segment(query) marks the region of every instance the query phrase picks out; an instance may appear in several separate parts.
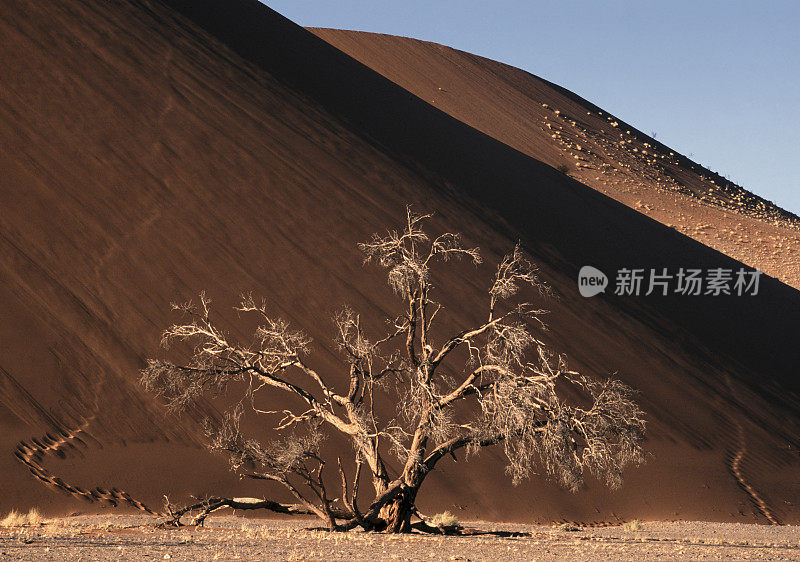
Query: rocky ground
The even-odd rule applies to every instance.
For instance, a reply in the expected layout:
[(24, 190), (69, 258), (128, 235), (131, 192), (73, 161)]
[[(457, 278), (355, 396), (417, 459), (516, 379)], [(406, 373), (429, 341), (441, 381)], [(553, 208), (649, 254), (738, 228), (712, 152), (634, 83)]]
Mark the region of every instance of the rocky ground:
[(79, 560), (124, 559), (225, 560), (248, 559), (307, 560), (424, 560), (568, 560), (700, 559), (723, 560), (800, 560), (800, 527), (691, 522), (634, 522), (621, 526), (598, 528), (576, 528), (568, 526), (535, 526), (474, 523), (476, 527), (519, 532), (521, 536), (508, 537), (482, 536), (463, 537), (420, 535), (397, 536), (359, 533), (334, 533), (305, 529), (317, 523), (309, 520), (278, 521), (227, 516), (212, 518), (204, 528), (156, 529), (152, 517), (115, 515), (87, 516), (83, 515), (0, 529), (0, 559), (64, 559)]

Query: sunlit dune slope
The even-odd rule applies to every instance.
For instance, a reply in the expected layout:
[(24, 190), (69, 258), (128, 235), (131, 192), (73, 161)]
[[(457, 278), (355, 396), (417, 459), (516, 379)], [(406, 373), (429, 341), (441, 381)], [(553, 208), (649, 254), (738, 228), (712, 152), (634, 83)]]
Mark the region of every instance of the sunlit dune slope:
[(314, 28), (312, 32), (443, 111), (510, 146), (567, 173), (579, 181), (703, 243), (798, 288), (800, 284), (800, 224), (799, 218), (694, 162), (577, 95), (520, 69), (430, 42), (379, 34)]

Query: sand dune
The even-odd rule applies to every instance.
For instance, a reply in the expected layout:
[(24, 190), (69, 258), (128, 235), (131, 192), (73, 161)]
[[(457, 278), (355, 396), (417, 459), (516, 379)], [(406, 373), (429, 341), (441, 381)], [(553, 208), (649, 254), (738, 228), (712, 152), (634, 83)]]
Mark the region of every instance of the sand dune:
[(752, 267), (756, 267), (796, 288), (800, 287), (800, 219), (678, 153), (583, 98), (556, 85), (514, 67), (429, 42), (378, 34), (326, 29), (311, 29), (314, 33), (441, 110), (512, 147), (569, 174), (581, 182), (673, 228)]
[[(203, 452), (195, 415), (172, 420), (135, 383), (145, 357), (156, 354), (159, 334), (172, 320), (169, 303), (189, 299), (204, 288), (217, 304), (221, 320), (236, 336), (243, 333), (230, 307), (242, 290), (266, 297), (272, 309), (314, 337), (318, 369), (342, 374), (327, 318), (345, 302), (378, 319), (393, 303), (379, 272), (363, 268), (355, 244), (400, 219), (405, 202), (436, 211), (435, 228), (462, 232), (469, 243), (481, 246), (487, 262), (477, 273), (483, 280), (517, 238), (530, 250), (560, 298), (546, 304), (552, 311), (547, 339), (568, 354), (574, 366), (596, 375), (613, 372), (637, 389), (649, 417), (648, 464), (629, 473), (625, 488), (613, 493), (594, 485), (574, 496), (538, 478), (515, 489), (506, 481), (499, 455), (487, 451), (468, 465), (449, 463), (426, 484), (426, 510), (457, 509), (462, 516), (523, 521), (595, 521), (640, 518), (798, 522), (800, 469), (796, 327), (800, 292), (771, 277), (764, 277), (756, 297), (579, 297), (575, 280), (580, 267), (589, 263), (608, 273), (622, 267), (740, 267), (735, 258), (769, 269), (768, 264), (718, 252), (623, 204), (614, 172), (580, 167), (566, 175), (555, 169), (568, 150), (534, 130), (539, 115), (557, 121), (530, 91), (540, 110), (526, 122), (513, 117), (518, 98), (533, 79), (507, 68), (508, 76), (522, 76), (507, 99), (494, 99), (482, 78), (495, 64), (471, 57), (481, 75), (454, 73), (449, 49), (397, 39), (316, 32), (365, 61), (367, 66), (253, 0), (148, 2), (71, 0), (40, 5), (14, 0), (0, 5), (0, 119), (2, 123), (0, 231), (0, 451), (0, 511), (37, 505), (53, 512), (92, 508), (80, 500), (45, 488), (12, 454), (18, 442), (83, 427), (78, 440), (40, 459), (46, 470), (82, 489), (118, 487), (151, 506), (166, 492), (175, 498), (212, 491), (260, 492), (229, 477), (224, 462)], [(660, 200), (668, 213), (675, 196), (694, 204), (691, 164), (677, 156), (670, 168), (687, 189), (658, 191), (640, 163), (625, 172), (645, 205)], [(456, 103), (442, 104), (452, 85), (432, 99), (410, 69), (407, 81), (396, 58), (400, 45), (412, 45), (414, 68), (435, 68), (472, 89)], [(475, 319), (469, 307), (486, 289), (456, 273), (440, 282), (449, 327), (456, 329)], [(746, 212), (740, 220), (749, 236), (772, 219), (784, 233), (793, 217), (768, 206)], [(547, 99), (570, 99), (568, 93), (541, 81)], [(476, 121), (488, 103), (507, 117)], [(702, 206), (710, 222), (731, 211)], [(584, 129), (601, 128), (602, 116), (594, 115)]]

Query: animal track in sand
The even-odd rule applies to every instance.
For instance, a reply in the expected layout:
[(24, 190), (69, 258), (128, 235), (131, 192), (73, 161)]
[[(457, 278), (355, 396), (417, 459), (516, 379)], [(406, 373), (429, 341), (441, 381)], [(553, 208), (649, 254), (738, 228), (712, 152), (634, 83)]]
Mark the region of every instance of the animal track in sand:
[(774, 516), (767, 502), (763, 499), (755, 488), (749, 484), (745, 478), (741, 469), (742, 462), (747, 451), (746, 442), (743, 426), (738, 421), (734, 421), (737, 427), (737, 434), (738, 448), (729, 461), (730, 465), (729, 467), (741, 488), (748, 493), (752, 501), (761, 514), (769, 520), (772, 525), (781, 525), (780, 521)]
[(58, 477), (54, 475), (42, 466), (43, 458), (49, 454), (64, 455), (62, 448), (76, 448), (71, 442), (75, 441), (83, 443), (78, 434), (85, 432), (89, 424), (89, 420), (85, 420), (80, 426), (74, 430), (60, 429), (54, 431), (55, 435), (47, 433), (39, 439), (33, 438), (29, 442), (19, 441), (14, 453), (15, 458), (29, 469), (33, 476), (45, 484), (75, 497), (83, 499), (93, 503), (107, 503), (115, 507), (121, 503), (126, 503), (140, 510), (153, 515), (163, 515), (152, 510), (148, 506), (132, 497), (126, 492), (114, 488), (107, 490), (99, 487), (89, 490), (68, 484)]

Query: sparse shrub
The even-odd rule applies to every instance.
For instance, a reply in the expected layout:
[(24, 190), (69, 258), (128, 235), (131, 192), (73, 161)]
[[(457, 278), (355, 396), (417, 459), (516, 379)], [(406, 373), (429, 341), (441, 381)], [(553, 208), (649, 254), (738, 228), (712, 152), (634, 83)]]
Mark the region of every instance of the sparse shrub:
[(558, 526), (558, 530), (568, 532), (572, 532), (581, 531), (580, 527), (568, 522), (565, 522)]
[(638, 531), (642, 529), (642, 525), (638, 520), (634, 519), (634, 520), (628, 522), (622, 525), (623, 530), (628, 531)]
[(459, 525), (459, 521), (457, 517), (448, 511), (444, 511), (446, 512), (436, 514), (430, 518), (430, 524), (441, 527), (454, 527)]

